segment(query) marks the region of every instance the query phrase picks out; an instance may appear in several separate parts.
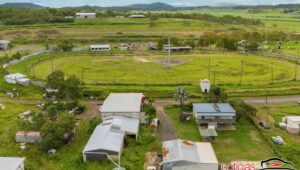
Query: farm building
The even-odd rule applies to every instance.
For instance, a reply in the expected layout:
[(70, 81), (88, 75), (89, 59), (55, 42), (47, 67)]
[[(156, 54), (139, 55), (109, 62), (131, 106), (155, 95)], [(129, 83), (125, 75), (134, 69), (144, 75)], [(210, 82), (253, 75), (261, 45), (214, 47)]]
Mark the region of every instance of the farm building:
[(172, 52), (187, 52), (192, 50), (192, 47), (188, 46), (178, 47), (170, 46), (169, 48), (169, 45), (164, 45), (163, 50), (164, 48), (164, 52), (168, 52), (170, 50)]
[(26, 169), (24, 167), (24, 162), (25, 158), (9, 157), (0, 157), (0, 166), (1, 164), (0, 169), (3, 170), (22, 170)]
[(10, 41), (6, 40), (0, 40), (0, 50), (4, 50), (8, 49)]
[(27, 78), (26, 75), (20, 74), (21, 73), (16, 73), (14, 74), (6, 75), (4, 78), (7, 83), (12, 84), (18, 84), (26, 86), (30, 85), (30, 79)]
[(111, 49), (110, 45), (90, 45), (90, 51), (107, 51), (111, 50)]
[(300, 116), (287, 116), (283, 118), (281, 123), (279, 124), (281, 127), (285, 127), (288, 132), (292, 134), (299, 134), (300, 130)]
[(146, 16), (142, 14), (132, 14), (134, 15), (130, 15), (129, 18), (146, 18)]
[(85, 19), (90, 18), (96, 18), (96, 13), (76, 13), (76, 18), (87, 18)]
[(210, 80), (206, 79), (204, 79), (200, 81), (200, 87), (202, 92), (207, 93), (210, 91), (211, 84)]
[(203, 170), (218, 170), (218, 161), (215, 154), (213, 149), (210, 143), (200, 142), (194, 142), (185, 140), (177, 139), (176, 140), (172, 140), (163, 142), (163, 147), (162, 151), (163, 157), (163, 170)]
[(111, 93), (106, 99), (103, 104), (100, 108), (100, 110), (102, 118), (113, 116), (119, 116), (138, 119), (142, 122), (144, 122), (141, 110), (143, 103), (144, 99), (144, 95), (141, 93)]
[(37, 143), (41, 142), (42, 138), (40, 132), (29, 132), (19, 131), (21, 132), (17, 132), (15, 136), (15, 138), (16, 142), (21, 143)]
[(193, 104), (193, 112), (195, 115), (197, 123), (202, 126), (205, 125), (205, 126), (214, 125), (217, 127), (220, 127), (234, 124), (236, 120), (236, 112), (233, 108), (229, 103), (197, 103)]

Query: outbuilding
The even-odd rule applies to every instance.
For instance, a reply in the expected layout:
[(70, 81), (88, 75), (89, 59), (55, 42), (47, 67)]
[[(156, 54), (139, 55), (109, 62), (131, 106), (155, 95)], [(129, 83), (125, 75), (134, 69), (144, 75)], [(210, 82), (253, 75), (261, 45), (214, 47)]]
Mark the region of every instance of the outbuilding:
[(0, 40), (0, 50), (4, 50), (8, 49), (10, 42), (11, 41), (5, 40)]
[(20, 74), (21, 73), (16, 73), (14, 74), (6, 75), (4, 78), (7, 83), (12, 84), (18, 84), (26, 86), (30, 85), (30, 79), (27, 78), (26, 75)]
[(211, 84), (210, 80), (206, 79), (204, 79), (200, 81), (200, 87), (202, 92), (207, 93), (210, 91)]
[(133, 14), (128, 17), (130, 18), (146, 18), (146, 16), (142, 14)]
[(142, 123), (145, 121), (142, 115), (141, 111), (144, 99), (144, 95), (141, 93), (111, 93), (105, 100), (103, 104), (100, 108), (101, 116), (103, 118), (113, 116), (119, 116), (123, 117), (139, 119)]
[(11, 157), (0, 157), (0, 169), (3, 170), (22, 170), (26, 169), (24, 167), (24, 162), (25, 158)]
[(110, 51), (111, 49), (110, 45), (90, 45), (90, 51)]
[(218, 170), (218, 161), (216, 157), (215, 153), (210, 143), (202, 142), (194, 142), (186, 140), (176, 139), (177, 140), (172, 140), (163, 142), (163, 147), (162, 151), (163, 159), (163, 170)]
[(21, 143), (37, 143), (41, 142), (42, 138), (40, 132), (35, 132), (33, 131), (29, 132), (21, 131), (16, 133), (15, 138), (16, 142)]
[(163, 50), (164, 48), (164, 52), (170, 52), (168, 51), (173, 52), (187, 52), (192, 50), (192, 47), (188, 46), (184, 46), (180, 47), (181, 46), (176, 47), (174, 46), (164, 45)]
[(76, 18), (86, 18), (84, 19), (91, 18), (96, 18), (96, 13), (76, 13)]

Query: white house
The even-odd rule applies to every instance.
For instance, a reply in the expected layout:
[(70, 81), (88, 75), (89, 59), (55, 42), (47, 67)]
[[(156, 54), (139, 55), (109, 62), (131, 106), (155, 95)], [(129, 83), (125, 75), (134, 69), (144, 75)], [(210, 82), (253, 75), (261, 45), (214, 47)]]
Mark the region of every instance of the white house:
[(90, 51), (110, 51), (111, 49), (110, 45), (90, 45)]
[(6, 40), (0, 40), (0, 50), (4, 50), (8, 49), (8, 48), (10, 41)]
[(211, 84), (210, 80), (206, 79), (204, 79), (200, 81), (200, 87), (202, 92), (207, 93), (210, 91)]
[(96, 18), (96, 13), (76, 13), (76, 18), (87, 18), (85, 19), (90, 18)]
[(146, 16), (142, 14), (133, 14), (128, 17), (130, 18), (146, 18)]
[(139, 130), (139, 120), (135, 119), (115, 116), (116, 117), (109, 117), (105, 118), (101, 124), (97, 126), (90, 138), (83, 151), (83, 157), (84, 161), (91, 160), (104, 160), (108, 159), (119, 160), (121, 156), (123, 148), (124, 138), (127, 136), (133, 136), (137, 139), (138, 134)]
[(24, 162), (25, 158), (9, 157), (0, 157), (0, 169), (3, 170), (24, 170)]
[(172, 140), (163, 142), (163, 147), (162, 151), (163, 159), (163, 170), (218, 170), (218, 161), (216, 157), (215, 153), (210, 143), (202, 142), (194, 142), (185, 140), (177, 139), (176, 140)]
[(104, 104), (100, 107), (101, 117), (103, 118), (113, 116), (118, 116), (132, 118), (138, 119), (142, 122), (144, 122), (143, 117), (141, 113), (142, 106), (144, 99), (144, 95), (141, 93), (111, 93), (106, 99), (103, 103)]
[(300, 130), (300, 116), (287, 116), (283, 118), (281, 123), (281, 127), (283, 123), (283, 127), (285, 127), (288, 132), (292, 134), (299, 134)]
[(18, 73), (14, 73), (16, 74), (12, 74), (4, 76), (5, 81), (10, 84), (20, 84), (26, 86), (30, 85), (30, 79), (27, 78), (26, 75), (25, 75)]

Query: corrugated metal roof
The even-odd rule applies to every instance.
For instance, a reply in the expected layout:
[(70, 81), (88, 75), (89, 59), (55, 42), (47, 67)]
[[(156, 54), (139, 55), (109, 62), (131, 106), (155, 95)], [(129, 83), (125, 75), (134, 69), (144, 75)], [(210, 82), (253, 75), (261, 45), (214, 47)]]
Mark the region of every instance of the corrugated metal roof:
[(15, 74), (6, 75), (5, 78), (16, 79), (26, 78), (26, 75), (24, 75), (20, 73), (13, 73)]
[(109, 45), (103, 44), (105, 45), (90, 45), (90, 48), (110, 48), (110, 45)]
[(108, 123), (112, 124), (113, 127), (115, 125), (119, 126), (121, 131), (128, 132), (132, 133), (137, 134), (139, 130), (139, 127), (140, 123), (138, 119), (122, 117), (116, 116), (112, 116), (114, 117), (109, 117), (104, 119), (103, 123)]
[(115, 112), (120, 113), (124, 112), (123, 113), (137, 112), (136, 113), (141, 111), (141, 106), (143, 97), (144, 97), (142, 93), (111, 93), (106, 99), (103, 104), (100, 111), (103, 112), (113, 113)]
[(176, 140), (172, 140), (163, 142), (163, 163), (173, 162), (178, 161), (186, 161), (194, 163), (218, 163), (213, 149), (210, 143), (196, 142), (189, 141), (185, 140), (178, 139)]
[(0, 157), (0, 169), (7, 170), (15, 170), (24, 162), (25, 158), (9, 157)]
[(200, 116), (235, 116), (236, 111), (233, 108), (229, 103), (196, 103), (194, 104), (193, 105), (193, 112), (198, 114)]

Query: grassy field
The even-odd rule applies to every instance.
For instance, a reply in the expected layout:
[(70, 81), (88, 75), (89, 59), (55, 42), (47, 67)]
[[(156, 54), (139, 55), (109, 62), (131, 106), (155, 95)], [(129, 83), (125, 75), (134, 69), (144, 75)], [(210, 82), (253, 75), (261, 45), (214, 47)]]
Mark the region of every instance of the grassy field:
[[(236, 125), (237, 130), (231, 131), (218, 131), (218, 136), (212, 144), (219, 162), (224, 163), (229, 163), (236, 160), (257, 160), (257, 161), (269, 158), (274, 156), (268, 144), (262, 137), (255, 127), (251, 123), (244, 119), (241, 119)], [(177, 134), (179, 138), (191, 140), (196, 141), (201, 141), (200, 133), (194, 119), (189, 122), (183, 123), (179, 121), (180, 106), (165, 106), (165, 111), (170, 118), (171, 118), (172, 122), (176, 129)], [(184, 107), (184, 111), (191, 112), (191, 108)], [(252, 148), (255, 146), (255, 149)]]
[[(280, 82), (294, 79), (294, 64), (281, 60), (251, 55), (232, 53), (201, 54), (189, 55), (178, 55), (172, 56), (172, 60), (182, 61), (184, 64), (173, 66), (169, 68), (165, 65), (158, 62), (166, 59), (165, 56), (114, 57), (110, 56), (94, 56), (86, 52), (82, 53), (77, 53), (47, 54), (42, 57), (56, 56), (56, 58), (42, 62), (29, 69), (30, 65), (38, 60), (38, 56), (29, 60), (11, 67), (8, 69), (12, 72), (20, 72), (29, 74), (33, 77), (40, 79), (44, 79), (54, 70), (61, 70), (67, 75), (75, 75), (83, 79), (85, 83), (90, 84), (102, 83), (115, 84), (191, 84), (198, 84), (199, 80), (208, 77), (208, 71), (209, 59), (211, 64), (210, 71), (211, 69), (210, 79), (216, 84), (239, 84), (241, 72), (241, 61), (244, 60), (244, 66), (242, 84), (248, 84), (258, 85), (272, 83), (272, 65), (273, 67), (273, 82)], [(300, 73), (300, 68), (298, 74)]]
[(265, 105), (257, 106), (257, 107), (259, 111), (258, 114), (262, 119), (266, 120), (268, 110), (270, 111), (269, 124), (271, 125), (271, 129), (266, 131), (265, 134), (270, 140), (272, 136), (280, 136), (285, 140), (286, 144), (286, 145), (283, 146), (275, 145), (274, 146), (281, 154), (283, 156), (289, 161), (292, 161), (295, 165), (295, 166), (299, 168), (300, 166), (299, 156), (300, 154), (300, 145), (299, 140), (300, 142), (300, 136), (298, 135), (294, 135), (287, 133), (287, 131), (279, 128), (276, 124), (277, 124), (281, 121), (284, 116), (293, 115), (297, 115), (299, 116), (300, 105), (296, 103), (287, 103), (283, 104)]
[[(25, 165), (26, 169), (30, 169), (35, 170), (39, 169), (48, 170), (80, 170), (84, 169), (95, 170), (97, 169), (110, 170), (114, 167), (111, 162), (93, 162), (83, 163), (82, 158), (82, 151), (90, 135), (88, 132), (89, 124), (87, 121), (79, 120), (79, 126), (77, 127), (75, 140), (71, 144), (60, 149), (56, 154), (50, 155), (40, 150), (39, 144), (35, 144), (27, 145), (27, 149), (22, 152), (19, 148), (19, 144), (15, 143), (14, 136), (17, 131), (22, 130), (18, 123), (18, 119), (17, 116), (22, 112), (30, 110), (34, 111), (38, 111), (38, 107), (33, 104), (26, 104), (19, 101), (16, 105), (16, 101), (8, 99), (2, 99), (1, 97), (0, 102), (6, 106), (5, 110), (0, 110), (0, 152), (0, 156), (17, 156), (26, 157)], [(135, 170), (139, 170), (143, 168), (145, 152), (154, 151), (161, 151), (161, 144), (158, 136), (153, 137), (149, 127), (141, 126), (138, 142), (133, 139), (127, 139), (123, 152), (121, 163), (126, 169)]]

